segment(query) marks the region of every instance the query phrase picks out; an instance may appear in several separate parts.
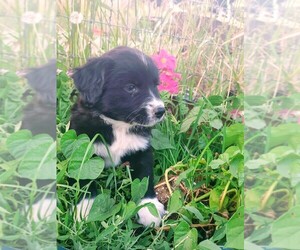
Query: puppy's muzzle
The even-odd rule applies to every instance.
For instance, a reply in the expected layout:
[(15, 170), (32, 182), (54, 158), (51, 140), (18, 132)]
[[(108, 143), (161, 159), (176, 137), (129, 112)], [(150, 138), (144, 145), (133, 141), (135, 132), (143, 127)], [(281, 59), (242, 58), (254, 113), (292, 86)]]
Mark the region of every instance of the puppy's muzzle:
[(159, 107), (157, 107), (154, 111), (155, 117), (158, 119), (162, 118), (162, 117), (165, 113), (165, 108), (161, 106)]

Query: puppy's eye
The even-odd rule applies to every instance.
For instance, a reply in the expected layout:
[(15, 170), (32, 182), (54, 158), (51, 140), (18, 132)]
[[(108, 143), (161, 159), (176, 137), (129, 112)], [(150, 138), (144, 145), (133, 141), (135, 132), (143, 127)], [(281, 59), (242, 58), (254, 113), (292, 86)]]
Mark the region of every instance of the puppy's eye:
[(133, 84), (127, 84), (125, 87), (125, 91), (127, 91), (129, 93), (136, 93), (137, 91), (137, 87)]

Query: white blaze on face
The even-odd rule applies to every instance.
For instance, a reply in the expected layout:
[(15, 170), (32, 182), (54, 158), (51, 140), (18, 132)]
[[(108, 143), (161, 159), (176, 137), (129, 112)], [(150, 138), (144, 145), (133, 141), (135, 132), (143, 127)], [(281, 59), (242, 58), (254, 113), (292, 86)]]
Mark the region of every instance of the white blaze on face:
[(148, 103), (147, 101), (146, 108), (149, 119), (149, 124), (150, 126), (154, 125), (158, 122), (162, 120), (164, 116), (160, 117), (162, 118), (157, 118), (155, 114), (155, 113), (158, 109), (159, 108), (163, 108), (165, 107), (163, 101), (155, 96), (152, 92), (153, 91), (150, 91), (151, 99)]

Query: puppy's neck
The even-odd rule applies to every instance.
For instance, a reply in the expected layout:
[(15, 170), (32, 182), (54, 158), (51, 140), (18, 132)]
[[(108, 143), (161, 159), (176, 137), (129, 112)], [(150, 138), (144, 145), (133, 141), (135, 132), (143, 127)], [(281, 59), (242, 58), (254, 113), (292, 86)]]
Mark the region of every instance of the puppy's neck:
[(100, 117), (106, 124), (111, 125), (114, 127), (118, 127), (127, 128), (128, 130), (136, 125), (129, 124), (122, 121), (115, 120), (106, 116), (102, 114), (101, 113)]
[(146, 137), (150, 138), (149, 137), (151, 133), (151, 127), (147, 127), (134, 124), (129, 124), (122, 121), (118, 121), (111, 118), (105, 116), (105, 115), (102, 114), (99, 116), (103, 123), (107, 125), (112, 126), (112, 128), (121, 131), (126, 131), (126, 133), (133, 133)]

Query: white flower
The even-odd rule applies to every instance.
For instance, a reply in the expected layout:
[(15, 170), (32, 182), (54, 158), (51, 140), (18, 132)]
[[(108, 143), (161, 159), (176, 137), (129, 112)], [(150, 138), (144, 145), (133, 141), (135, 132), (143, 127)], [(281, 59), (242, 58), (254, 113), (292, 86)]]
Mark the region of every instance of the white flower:
[(34, 12), (30, 11), (26, 12), (22, 15), (21, 21), (28, 24), (35, 24), (39, 23), (42, 19), (42, 15), (39, 13)]
[(4, 75), (9, 72), (8, 70), (4, 69), (0, 69), (0, 75)]
[(56, 73), (58, 75), (63, 71), (57, 68)]
[(74, 24), (80, 24), (82, 22), (83, 18), (83, 17), (82, 13), (80, 13), (76, 11), (75, 11), (71, 13), (70, 18), (70, 22)]

